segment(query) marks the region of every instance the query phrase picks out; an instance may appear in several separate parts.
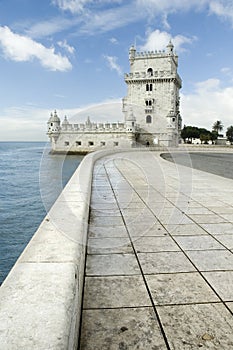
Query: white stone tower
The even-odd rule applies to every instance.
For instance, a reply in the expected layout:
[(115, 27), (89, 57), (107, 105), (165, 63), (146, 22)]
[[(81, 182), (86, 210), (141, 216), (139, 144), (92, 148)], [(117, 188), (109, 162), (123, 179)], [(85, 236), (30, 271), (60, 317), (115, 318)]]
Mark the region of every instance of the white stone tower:
[(138, 134), (137, 141), (142, 144), (150, 146), (154, 144), (164, 145), (169, 147), (178, 145), (179, 133), (181, 126), (181, 119), (179, 109), (179, 90), (182, 84), (179, 76), (177, 72), (178, 62), (178, 57), (174, 52), (174, 48), (171, 40), (167, 46), (166, 51), (137, 53), (133, 45), (129, 50), (130, 73), (125, 75), (125, 81), (127, 85), (127, 95), (123, 100), (123, 111), (125, 114), (125, 123), (129, 114), (129, 110), (132, 110), (140, 129)]

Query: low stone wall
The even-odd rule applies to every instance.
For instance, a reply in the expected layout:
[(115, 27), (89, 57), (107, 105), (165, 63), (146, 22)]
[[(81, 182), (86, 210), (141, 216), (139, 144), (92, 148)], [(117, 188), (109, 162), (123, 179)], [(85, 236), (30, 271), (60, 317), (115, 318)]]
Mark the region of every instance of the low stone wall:
[(93, 167), (96, 160), (108, 154), (114, 153), (108, 150), (100, 152), (94, 152), (85, 157), (61, 194), (43, 221), (35, 234), (19, 258), (0, 288), (0, 348), (6, 350), (24, 350), (73, 349), (77, 348), (82, 297), (88, 222)]

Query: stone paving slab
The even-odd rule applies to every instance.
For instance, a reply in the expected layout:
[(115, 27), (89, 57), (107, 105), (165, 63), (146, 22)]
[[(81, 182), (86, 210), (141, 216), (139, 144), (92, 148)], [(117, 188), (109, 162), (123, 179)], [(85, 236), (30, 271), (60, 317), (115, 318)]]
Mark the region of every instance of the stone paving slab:
[(233, 301), (233, 287), (232, 289), (233, 283), (233, 271), (215, 271), (213, 272), (204, 272), (203, 275), (212, 287), (221, 298), (224, 301)]
[(88, 242), (87, 253), (91, 255), (92, 254), (104, 254), (123, 253), (133, 253), (133, 249), (129, 239), (129, 237), (108, 238), (104, 237), (106, 238), (89, 238)]
[(113, 238), (128, 237), (127, 231), (125, 225), (122, 224), (121, 226), (114, 226), (108, 227), (110, 226), (106, 226), (100, 227), (102, 226), (97, 227), (93, 225), (89, 225), (89, 237), (92, 238), (104, 238), (102, 237)]
[[(84, 309), (114, 308), (131, 307), (151, 306), (151, 302), (146, 289), (142, 275), (136, 276), (116, 276), (94, 277), (86, 277), (85, 281), (84, 296)], [(129, 291), (133, 291), (133, 293), (129, 293)]]
[(144, 274), (151, 274), (170, 273), (187, 272), (191, 272), (195, 270), (195, 268), (190, 261), (185, 255), (182, 251), (178, 252), (168, 252), (146, 253), (138, 253), (138, 258), (142, 268)]
[(206, 283), (200, 274), (196, 272), (190, 273), (178, 273), (168, 274), (146, 275), (146, 280), (152, 295), (153, 300), (155, 305), (182, 304), (190, 304), (199, 303), (216, 302), (220, 300), (212, 290)]
[(83, 313), (82, 334), (81, 349), (90, 350), (105, 350), (128, 349), (137, 349), (141, 350), (150, 349), (167, 349), (157, 321), (154, 312), (153, 308), (119, 308), (120, 309), (84, 310)]
[(233, 255), (230, 251), (226, 250), (207, 250), (203, 251), (187, 251), (187, 254), (195, 265), (200, 271), (226, 270), (233, 270)]
[(134, 238), (133, 243), (137, 253), (149, 253), (165, 251), (170, 251), (168, 252), (175, 251), (179, 251), (180, 249), (178, 246), (171, 237), (165, 236), (163, 237), (140, 237), (137, 239)]
[(127, 276), (131, 275), (140, 274), (140, 270), (136, 260), (134, 254), (107, 254), (103, 255), (94, 255), (90, 256), (87, 260), (86, 271), (86, 276), (95, 276), (118, 275), (122, 276), (126, 275)]
[(212, 237), (208, 235), (200, 235), (195, 236), (178, 236), (174, 237), (175, 240), (184, 251), (189, 250), (196, 250), (194, 251), (203, 250), (208, 250), (223, 249), (223, 245), (220, 244), (217, 240)]
[(232, 333), (233, 325), (233, 318), (229, 311), (225, 308), (223, 304), (219, 303), (215, 304), (209, 303), (207, 304), (196, 304), (167, 306), (158, 306), (157, 309), (170, 345), (170, 349), (175, 350), (194, 350), (201, 349), (222, 350), (233, 349), (233, 343)]
[(212, 235), (227, 248), (230, 250), (233, 250), (233, 234), (226, 234), (222, 235)]
[(232, 180), (188, 168), (161, 159), (158, 152), (147, 152), (127, 152), (106, 157), (97, 162), (95, 166), (91, 202), (82, 323), (80, 342), (80, 349), (110, 349), (195, 350), (199, 349), (228, 350), (233, 349), (233, 214), (233, 184)]

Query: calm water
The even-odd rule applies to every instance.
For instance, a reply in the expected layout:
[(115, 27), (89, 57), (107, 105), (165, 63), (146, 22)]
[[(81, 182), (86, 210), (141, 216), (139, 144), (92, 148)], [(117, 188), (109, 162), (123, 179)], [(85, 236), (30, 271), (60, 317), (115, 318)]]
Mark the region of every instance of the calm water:
[(43, 142), (35, 142), (31, 143), (21, 142), (0, 142), (0, 245), (0, 285), (18, 257), (36, 230), (49, 209), (79, 164), (83, 157), (79, 156), (49, 155), (49, 145)]

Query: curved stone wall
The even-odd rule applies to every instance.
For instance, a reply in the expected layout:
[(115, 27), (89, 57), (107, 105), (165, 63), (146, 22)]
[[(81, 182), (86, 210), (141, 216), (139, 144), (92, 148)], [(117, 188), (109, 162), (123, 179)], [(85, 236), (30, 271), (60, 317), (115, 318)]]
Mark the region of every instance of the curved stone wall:
[(85, 262), (87, 233), (93, 168), (95, 161), (106, 155), (114, 152), (107, 150), (99, 152), (92, 153), (85, 157), (59, 197), (45, 218), (29, 243), (19, 258), (0, 288), (0, 339), (1, 349), (8, 350), (22, 350), (31, 349), (35, 350), (60, 349), (73, 349), (77, 348), (83, 285), (83, 278)]

